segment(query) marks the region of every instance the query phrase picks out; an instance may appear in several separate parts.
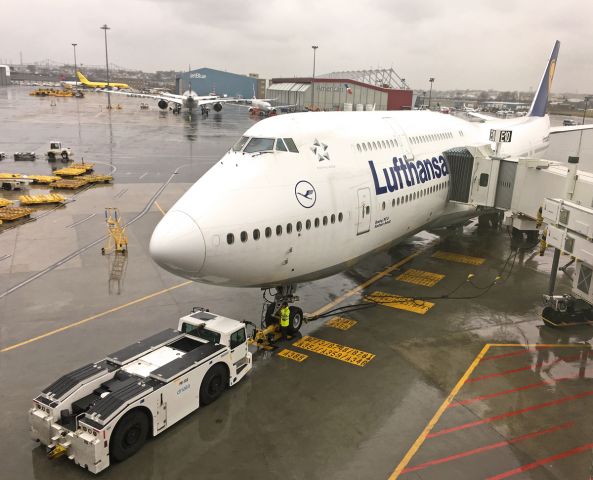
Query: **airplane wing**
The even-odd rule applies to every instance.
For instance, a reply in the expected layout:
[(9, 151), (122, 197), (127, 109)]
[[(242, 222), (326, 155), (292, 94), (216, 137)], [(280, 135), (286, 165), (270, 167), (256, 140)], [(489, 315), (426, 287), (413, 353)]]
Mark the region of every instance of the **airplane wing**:
[(593, 124), (584, 124), (586, 125), (566, 126), (562, 126), (550, 127), (550, 134), (563, 133), (574, 131), (580, 131), (584, 130), (593, 129)]
[(499, 120), (499, 118), (483, 114), (476, 112), (463, 112), (470, 116), (486, 121), (495, 120)]
[(236, 103), (238, 99), (232, 98), (210, 98), (206, 99), (198, 99), (197, 102), (198, 106), (206, 105), (210, 105), (220, 103)]
[(132, 97), (143, 98), (147, 98), (159, 100), (162, 100), (180, 105), (184, 104), (183, 103), (183, 97), (179, 95), (171, 94), (159, 94), (161, 95), (153, 94), (146, 94), (129, 92), (125, 92), (117, 90), (100, 89), (99, 92), (104, 93), (109, 93), (119, 95), (123, 95)]

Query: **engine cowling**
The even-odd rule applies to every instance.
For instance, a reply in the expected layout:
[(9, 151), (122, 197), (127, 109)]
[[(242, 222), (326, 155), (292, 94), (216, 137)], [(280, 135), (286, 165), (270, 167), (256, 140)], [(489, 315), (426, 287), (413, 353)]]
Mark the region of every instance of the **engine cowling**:
[(257, 111), (252, 107), (250, 107), (248, 111), (249, 111), (250, 114), (253, 114)]
[(220, 112), (222, 109), (222, 104), (220, 103), (216, 103), (212, 105), (215, 112)]
[(164, 110), (168, 108), (168, 102), (163, 99), (160, 99), (157, 104), (159, 108)]

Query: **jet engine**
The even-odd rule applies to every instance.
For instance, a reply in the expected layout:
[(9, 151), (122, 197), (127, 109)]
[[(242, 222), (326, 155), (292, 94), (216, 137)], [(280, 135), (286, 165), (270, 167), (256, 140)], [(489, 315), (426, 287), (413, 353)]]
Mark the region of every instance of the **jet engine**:
[(251, 107), (250, 107), (248, 111), (249, 111), (249, 114), (255, 114), (256, 112), (255, 108)]
[(163, 99), (160, 99), (158, 102), (158, 106), (159, 108), (164, 110), (168, 108), (168, 102)]
[(216, 103), (212, 105), (215, 112), (220, 112), (222, 109), (222, 104), (220, 103)]

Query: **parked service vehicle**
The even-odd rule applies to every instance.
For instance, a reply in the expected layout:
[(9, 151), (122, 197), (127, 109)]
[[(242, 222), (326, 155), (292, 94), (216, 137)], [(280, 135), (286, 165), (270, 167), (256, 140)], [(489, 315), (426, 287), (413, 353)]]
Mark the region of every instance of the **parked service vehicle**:
[(63, 376), (46, 388), (33, 400), (33, 408), (28, 411), (32, 438), (47, 446), (50, 457), (66, 456), (82, 467), (93, 473), (98, 473), (107, 468), (111, 461), (122, 461), (139, 451), (148, 437), (157, 435), (202, 406), (214, 402), (226, 388), (239, 382), (252, 369), (252, 356), (248, 349), (245, 323), (199, 309), (181, 318), (177, 329), (168, 329), (113, 353), (102, 360), (86, 365)]
[(54, 140), (50, 142), (50, 147), (47, 153), (48, 160), (52, 161), (60, 157), (63, 161), (68, 161), (73, 154), (69, 147), (62, 147), (62, 142)]
[(576, 120), (572, 119), (564, 119), (563, 121), (563, 125), (566, 126), (574, 126), (578, 124)]

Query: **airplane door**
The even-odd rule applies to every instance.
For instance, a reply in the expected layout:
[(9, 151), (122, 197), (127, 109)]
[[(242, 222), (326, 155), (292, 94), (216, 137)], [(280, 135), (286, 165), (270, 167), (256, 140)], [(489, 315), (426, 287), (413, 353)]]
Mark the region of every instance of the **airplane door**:
[(371, 213), (370, 192), (370, 188), (362, 188), (358, 190), (358, 218), (357, 233), (358, 235), (366, 233), (370, 230)]

